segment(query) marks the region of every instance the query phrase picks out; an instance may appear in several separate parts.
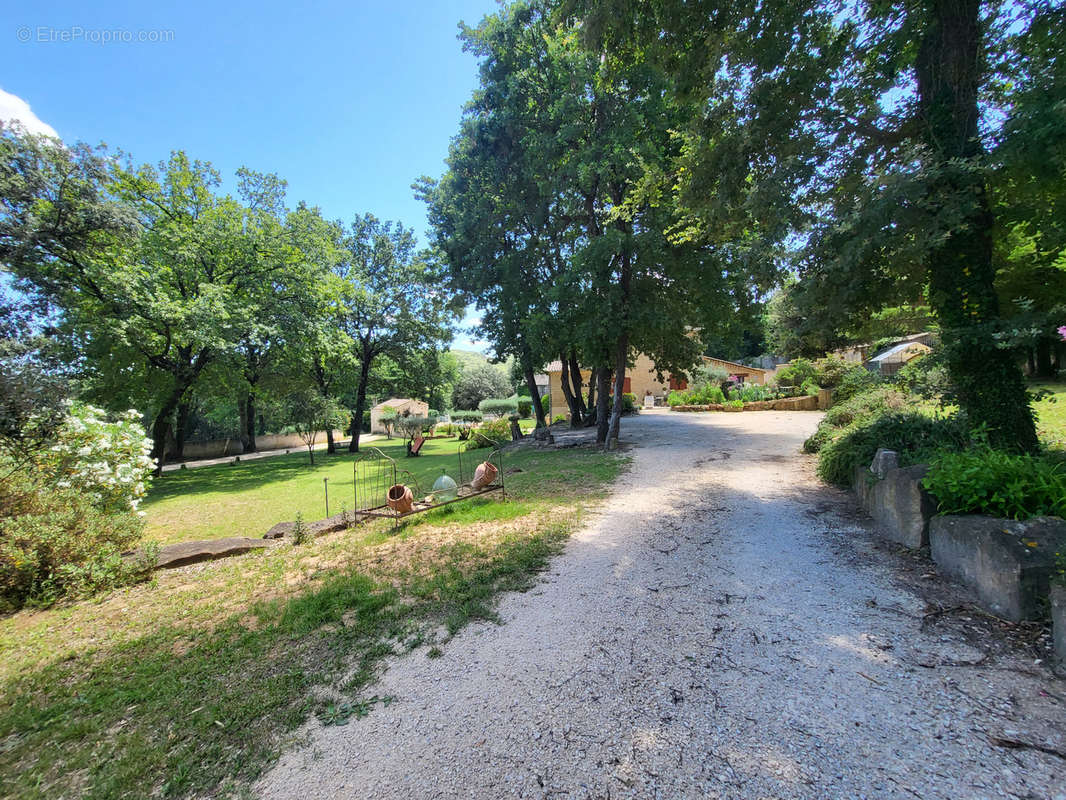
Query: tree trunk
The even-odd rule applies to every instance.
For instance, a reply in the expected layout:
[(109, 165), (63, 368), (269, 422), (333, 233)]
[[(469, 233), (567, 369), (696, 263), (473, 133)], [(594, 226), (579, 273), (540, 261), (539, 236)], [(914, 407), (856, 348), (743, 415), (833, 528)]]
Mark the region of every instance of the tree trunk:
[(606, 444), (608, 434), (609, 418), (609, 389), (611, 370), (605, 367), (600, 367), (597, 374), (596, 423), (597, 433), (596, 440), (597, 444)]
[(336, 454), (336, 443), (334, 438), (332, 429), (328, 428), (326, 431), (327, 447), (327, 454)]
[(571, 348), (569, 356), (570, 378), (575, 398), (582, 417), (586, 416), (588, 411), (583, 398), (583, 388), (580, 367), (577, 359), (575, 350)]
[(522, 360), (523, 372), (527, 387), (530, 390), (537, 428), (547, 427), (547, 423), (540, 399), (539, 389), (536, 384), (536, 379), (532, 364), (532, 359), (527, 346), (523, 346)]
[(373, 355), (366, 355), (361, 359), (360, 376), (356, 398), (356, 405), (353, 419), (351, 440), (349, 446), (349, 452), (355, 453), (359, 451), (359, 440), (361, 432), (363, 414), (365, 409), (367, 390), (367, 386)]
[(247, 393), (242, 392), (238, 394), (237, 401), (239, 417), (238, 432), (242, 447), (242, 452), (249, 452), (249, 448), (251, 444), (248, 440), (248, 428), (249, 424), (248, 417), (248, 410)]
[(613, 387), (613, 404), (607, 437), (607, 445), (612, 448), (617, 444), (620, 428), (620, 420), (623, 403), (622, 399), (628, 353), (628, 334), (623, 332), (619, 338), (616, 353), (616, 366)]
[(187, 387), (187, 383), (176, 378), (175, 386), (162, 404), (153, 421), (151, 432), (153, 444), (151, 456), (156, 461), (155, 476), (160, 475), (166, 458), (166, 439), (172, 417)]
[(1028, 346), (1026, 349), (1027, 373), (1031, 376), (1035, 375), (1037, 371), (1034, 348)]
[(188, 422), (191, 410), (190, 404), (188, 400), (184, 400), (179, 403), (177, 409), (174, 433), (174, 438), (173, 459), (180, 462), (184, 457), (184, 445), (186, 441), (188, 433)]
[(930, 198), (946, 198), (946, 202), (960, 206), (949, 210), (961, 222), (928, 256), (930, 301), (941, 322), (948, 369), (956, 386), (958, 402), (972, 424), (986, 424), (992, 445), (1010, 450), (1034, 452), (1038, 447), (1033, 413), (1028, 401), (1024, 379), (1011, 353), (998, 347), (994, 334), (999, 314), (990, 232), (993, 222), (985, 180), (973, 163), (983, 152), (978, 133), (978, 97), (983, 59), (981, 0), (926, 0), (927, 19), (916, 62), (919, 115), (924, 141), (932, 154), (935, 176), (929, 189)]
[(256, 432), (255, 397), (254, 392), (248, 391), (246, 398), (246, 428), (244, 448), (245, 453), (257, 452), (256, 437)]
[(583, 418), (579, 408), (578, 403), (573, 395), (569, 378), (569, 366), (565, 357), (561, 353), (560, 358), (561, 367), (560, 378), (561, 389), (568, 406), (570, 413), (570, 420), (571, 428), (577, 428), (581, 427)]
[(1052, 363), (1051, 342), (1046, 338), (1042, 338), (1038, 340), (1036, 347), (1036, 366), (1035, 373), (1037, 377), (1048, 378), (1054, 376), (1054, 371)]
[(587, 410), (586, 427), (596, 423), (597, 411), (596, 388), (598, 384), (598, 378), (599, 368), (594, 367), (591, 371), (590, 376), (588, 401)]

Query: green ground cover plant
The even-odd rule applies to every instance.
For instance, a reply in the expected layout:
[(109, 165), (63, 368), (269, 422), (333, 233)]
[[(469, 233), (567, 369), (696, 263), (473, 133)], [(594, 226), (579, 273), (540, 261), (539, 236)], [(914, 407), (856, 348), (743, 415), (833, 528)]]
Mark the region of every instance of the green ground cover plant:
[(942, 514), (978, 514), (1022, 520), (1047, 515), (1066, 517), (1066, 466), (1043, 457), (1021, 454), (1012, 454), (983, 447), (967, 451), (942, 451), (933, 458), (923, 485), (938, 500), (938, 512)]

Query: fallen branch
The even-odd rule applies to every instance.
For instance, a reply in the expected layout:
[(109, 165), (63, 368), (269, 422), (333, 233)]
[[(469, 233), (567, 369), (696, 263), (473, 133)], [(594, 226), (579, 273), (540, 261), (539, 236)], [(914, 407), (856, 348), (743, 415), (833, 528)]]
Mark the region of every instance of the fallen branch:
[(1066, 751), (1051, 746), (1004, 737), (989, 735), (989, 742), (995, 746), (1011, 749), (1029, 749), (1066, 759)]

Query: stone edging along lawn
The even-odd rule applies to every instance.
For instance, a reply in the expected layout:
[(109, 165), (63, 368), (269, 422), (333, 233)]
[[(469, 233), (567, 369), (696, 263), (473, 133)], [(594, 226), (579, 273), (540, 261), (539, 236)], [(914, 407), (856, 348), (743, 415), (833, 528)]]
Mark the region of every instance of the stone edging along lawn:
[(671, 411), (692, 412), (722, 411), (731, 412), (769, 410), (785, 410), (789, 411), (806, 410), (818, 410), (819, 402), (817, 396), (803, 396), (805, 397), (785, 398), (773, 400), (746, 402), (742, 407), (735, 407), (728, 404), (682, 405), (672, 407)]

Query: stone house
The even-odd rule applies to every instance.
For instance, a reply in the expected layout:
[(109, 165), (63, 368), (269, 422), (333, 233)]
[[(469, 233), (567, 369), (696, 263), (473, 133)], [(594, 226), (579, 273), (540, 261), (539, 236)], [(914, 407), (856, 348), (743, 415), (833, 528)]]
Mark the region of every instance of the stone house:
[(373, 407), (370, 411), (370, 432), (383, 434), (387, 432), (381, 422), (382, 416), (388, 408), (396, 412), (397, 416), (427, 416), (429, 409), (428, 403), (419, 400), (395, 398), (384, 401)]
[[(638, 406), (645, 405), (645, 397), (654, 397), (657, 403), (664, 403), (671, 390), (682, 390), (688, 387), (687, 376), (664, 375), (661, 382), (657, 376), (654, 363), (650, 357), (641, 353), (634, 358), (633, 366), (627, 369), (624, 381), (624, 392), (634, 394)], [(558, 360), (548, 364), (544, 371), (548, 378), (552, 416), (569, 416), (569, 410), (561, 386), (561, 365)], [(765, 384), (766, 370), (712, 357), (702, 356), (703, 365), (719, 367), (740, 378), (741, 382)], [(581, 369), (583, 388), (587, 395), (591, 370)]]

